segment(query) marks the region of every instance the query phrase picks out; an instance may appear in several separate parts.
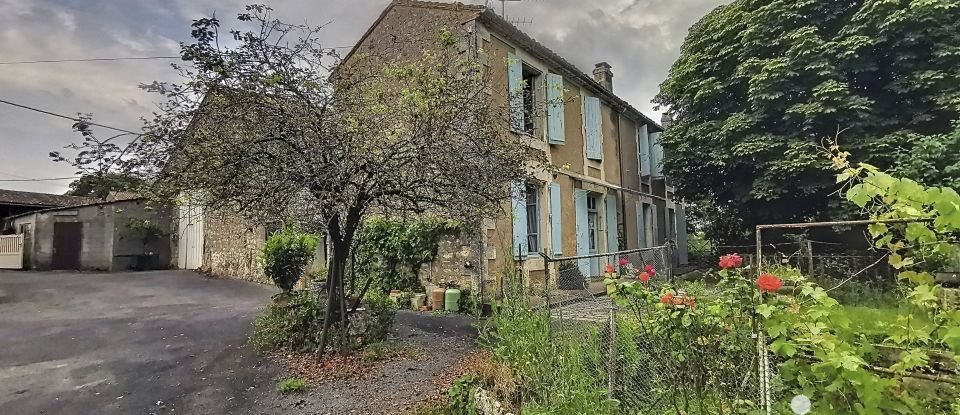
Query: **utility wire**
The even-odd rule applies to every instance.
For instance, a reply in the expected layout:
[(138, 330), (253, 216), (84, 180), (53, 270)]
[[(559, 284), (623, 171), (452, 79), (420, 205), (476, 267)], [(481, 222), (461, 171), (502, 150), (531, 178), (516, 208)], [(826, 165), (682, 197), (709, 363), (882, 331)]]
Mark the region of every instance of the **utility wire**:
[[(76, 122), (82, 122), (78, 117), (71, 117), (36, 108), (0, 99), (0, 103), (1, 103), (44, 114), (69, 120)], [(124, 129), (109, 126), (89, 121), (82, 121), (83, 123), (108, 129), (121, 132), (137, 135), (143, 134)]]
[(48, 181), (71, 180), (79, 179), (81, 176), (74, 176), (70, 177), (45, 178), (23, 179), (0, 179), (0, 182), (27, 182)]
[(12, 61), (0, 62), (0, 65), (34, 64), (45, 63), (61, 63), (84, 62), (111, 61), (136, 60), (176, 59), (180, 59), (182, 56), (150, 56), (146, 57), (123, 57), (101, 58), (66, 59), (44, 60), (20, 61)]

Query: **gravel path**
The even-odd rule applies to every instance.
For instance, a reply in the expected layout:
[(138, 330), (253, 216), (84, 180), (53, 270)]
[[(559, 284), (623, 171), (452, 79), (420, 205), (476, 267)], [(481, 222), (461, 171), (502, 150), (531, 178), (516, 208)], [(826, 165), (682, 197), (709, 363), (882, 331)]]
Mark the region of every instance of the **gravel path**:
[(441, 376), (454, 369), (459, 361), (476, 348), (477, 330), (477, 320), (463, 315), (439, 315), (402, 311), (398, 313), (393, 333), (397, 341), (413, 345), (422, 352), (417, 358), (392, 361), (378, 366), (361, 379), (329, 382), (302, 393), (276, 397), (261, 401), (262, 406), (248, 413), (276, 413), (306, 415), (345, 414), (402, 414), (417, 406), (421, 402), (446, 391), (438, 389), (436, 382)]

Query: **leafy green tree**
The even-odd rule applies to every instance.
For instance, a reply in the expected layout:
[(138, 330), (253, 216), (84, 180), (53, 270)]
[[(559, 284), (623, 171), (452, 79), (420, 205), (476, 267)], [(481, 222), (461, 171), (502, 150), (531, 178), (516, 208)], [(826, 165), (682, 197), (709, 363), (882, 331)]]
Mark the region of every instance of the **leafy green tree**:
[(661, 139), (666, 155), (665, 170), (674, 177), (679, 194), (689, 200), (707, 199), (711, 203), (728, 207), (749, 226), (755, 223), (795, 221), (841, 215), (840, 204), (829, 202), (836, 187), (829, 165), (820, 154), (822, 140), (839, 136), (841, 145), (874, 165), (889, 169), (899, 148), (915, 143), (902, 138), (907, 134), (926, 136), (948, 132), (960, 109), (960, 4), (954, 0), (857, 0), (853, 1), (739, 0), (714, 10), (691, 28), (679, 56), (655, 100), (674, 120)]
[(135, 191), (144, 184), (143, 180), (138, 177), (122, 173), (106, 172), (108, 173), (87, 174), (74, 181), (69, 184), (70, 190), (66, 192), (66, 195), (105, 198), (112, 192), (119, 191)]
[(957, 121), (954, 129), (944, 134), (925, 135), (913, 134), (906, 135), (905, 139), (909, 144), (908, 148), (902, 149), (896, 155), (894, 165), (892, 169), (893, 173), (901, 176), (915, 179), (929, 186), (942, 186), (960, 190), (960, 121)]

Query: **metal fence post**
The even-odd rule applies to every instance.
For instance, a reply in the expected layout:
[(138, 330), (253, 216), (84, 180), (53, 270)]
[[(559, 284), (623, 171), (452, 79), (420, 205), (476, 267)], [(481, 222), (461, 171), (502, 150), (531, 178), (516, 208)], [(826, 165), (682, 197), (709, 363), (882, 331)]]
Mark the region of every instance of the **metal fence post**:
[(608, 357), (608, 393), (610, 398), (614, 399), (614, 392), (616, 372), (616, 355), (617, 351), (616, 344), (617, 333), (615, 307), (611, 305), (609, 313), (610, 340), (608, 347), (609, 356)]

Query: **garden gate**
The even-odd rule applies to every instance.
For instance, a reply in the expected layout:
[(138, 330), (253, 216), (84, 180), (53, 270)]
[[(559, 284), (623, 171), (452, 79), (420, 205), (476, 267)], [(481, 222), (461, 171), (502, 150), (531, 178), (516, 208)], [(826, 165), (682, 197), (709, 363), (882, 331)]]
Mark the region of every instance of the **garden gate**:
[(23, 269), (23, 260), (24, 238), (22, 233), (17, 235), (0, 235), (0, 269)]

